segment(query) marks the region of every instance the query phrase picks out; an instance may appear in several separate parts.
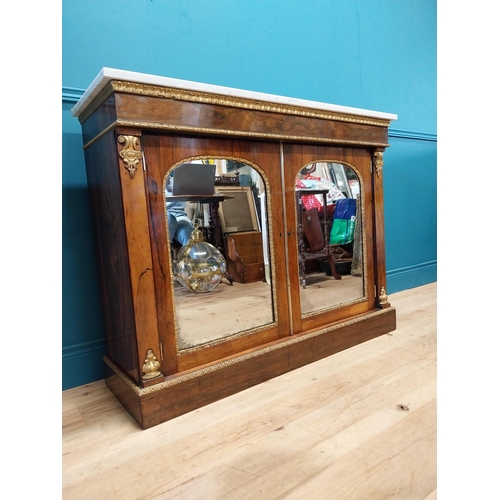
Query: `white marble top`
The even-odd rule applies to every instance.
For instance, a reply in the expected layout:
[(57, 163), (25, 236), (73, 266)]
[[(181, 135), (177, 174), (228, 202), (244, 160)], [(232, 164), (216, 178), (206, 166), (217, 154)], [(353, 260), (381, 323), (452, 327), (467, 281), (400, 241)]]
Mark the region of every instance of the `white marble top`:
[(72, 109), (72, 115), (78, 117), (106, 85), (110, 81), (114, 80), (176, 88), (186, 90), (203, 92), (262, 101), (279, 104), (283, 104), (308, 108), (382, 119), (389, 120), (397, 120), (397, 115), (394, 114), (349, 107), (282, 96), (251, 91), (227, 87), (172, 78), (114, 69), (105, 67), (100, 72), (76, 104)]

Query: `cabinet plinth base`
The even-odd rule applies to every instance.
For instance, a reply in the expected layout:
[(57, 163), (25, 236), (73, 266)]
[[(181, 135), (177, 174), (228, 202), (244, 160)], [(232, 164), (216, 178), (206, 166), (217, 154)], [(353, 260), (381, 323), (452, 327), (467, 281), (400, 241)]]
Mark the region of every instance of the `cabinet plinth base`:
[(396, 330), (396, 315), (393, 306), (383, 309), (379, 309), (358, 317), (314, 331), (306, 332), (271, 343), (241, 355), (219, 361), (205, 368), (181, 373), (165, 378), (163, 382), (150, 387), (142, 388), (133, 383), (109, 358), (104, 357), (107, 386), (124, 407), (144, 430), (283, 374), (384, 334)]

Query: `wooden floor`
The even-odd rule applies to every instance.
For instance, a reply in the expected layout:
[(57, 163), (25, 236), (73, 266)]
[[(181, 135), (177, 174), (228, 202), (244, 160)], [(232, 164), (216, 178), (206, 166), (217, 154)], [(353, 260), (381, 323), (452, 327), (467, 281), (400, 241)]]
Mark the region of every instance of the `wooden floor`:
[(390, 301), (397, 309), (397, 330), (150, 429), (142, 431), (121, 407), (101, 381), (63, 392), (62, 484), (64, 500), (150, 500), (171, 499), (200, 500), (293, 499), (316, 500), (429, 500), (436, 498), (436, 283), (390, 295)]

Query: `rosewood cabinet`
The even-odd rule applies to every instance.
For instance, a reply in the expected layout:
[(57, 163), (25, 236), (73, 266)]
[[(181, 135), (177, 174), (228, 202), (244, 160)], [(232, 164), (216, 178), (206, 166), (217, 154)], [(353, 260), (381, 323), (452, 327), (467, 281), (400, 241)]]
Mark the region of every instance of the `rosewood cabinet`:
[[(100, 284), (107, 354), (104, 359), (107, 386), (142, 428), (147, 428), (395, 329), (396, 313), (388, 301), (386, 281), (382, 184), (383, 152), (388, 145), (388, 127), (394, 115), (104, 68), (73, 109), (82, 126), (87, 175)], [(214, 291), (198, 295), (179, 285), (173, 274), (174, 259), (168, 232), (165, 190), (168, 179), (179, 165), (188, 162), (217, 164), (217, 175), (229, 174), (236, 167), (240, 180), (247, 178), (260, 199), (257, 215), (265, 268), (262, 279), (242, 283), (223, 280)], [(319, 269), (310, 270), (301, 277), (296, 192), (311, 180), (311, 176), (334, 182), (344, 196), (358, 198), (355, 222), (360, 237), (343, 247), (344, 253), (359, 256), (361, 272), (336, 278)], [(328, 202), (317, 207), (331, 221)]]

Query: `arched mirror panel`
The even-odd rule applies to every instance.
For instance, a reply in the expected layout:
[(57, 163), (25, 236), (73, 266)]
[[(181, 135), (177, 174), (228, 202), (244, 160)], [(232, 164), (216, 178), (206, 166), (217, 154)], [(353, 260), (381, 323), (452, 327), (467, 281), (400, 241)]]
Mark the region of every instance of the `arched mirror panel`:
[(169, 255), (171, 260), (173, 301), (177, 350), (182, 354), (214, 346), (261, 331), (277, 321), (271, 262), (272, 258), (269, 235), (267, 187), (265, 176), (259, 167), (239, 158), (223, 157), (198, 157), (185, 159), (170, 167), (164, 179), (164, 203)]
[(303, 318), (325, 311), (356, 303), (366, 299), (366, 274), (363, 183), (354, 166), (340, 161), (322, 161), (306, 164), (297, 174), (295, 179), (296, 217), (300, 295), (300, 310)]

